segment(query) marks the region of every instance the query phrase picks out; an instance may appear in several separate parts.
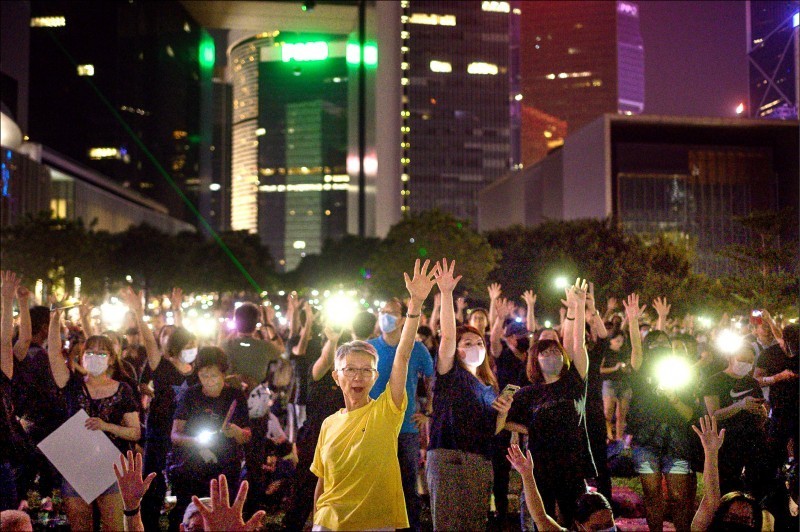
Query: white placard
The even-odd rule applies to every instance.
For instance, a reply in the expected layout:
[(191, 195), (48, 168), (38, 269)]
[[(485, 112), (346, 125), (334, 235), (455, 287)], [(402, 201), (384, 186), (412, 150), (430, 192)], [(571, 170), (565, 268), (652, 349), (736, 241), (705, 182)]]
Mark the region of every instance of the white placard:
[(38, 447), (50, 461), (86, 502), (90, 503), (117, 481), (113, 469), (113, 464), (119, 461), (120, 452), (104, 432), (100, 430), (93, 431), (85, 428), (85, 422), (90, 416), (82, 409), (41, 442)]

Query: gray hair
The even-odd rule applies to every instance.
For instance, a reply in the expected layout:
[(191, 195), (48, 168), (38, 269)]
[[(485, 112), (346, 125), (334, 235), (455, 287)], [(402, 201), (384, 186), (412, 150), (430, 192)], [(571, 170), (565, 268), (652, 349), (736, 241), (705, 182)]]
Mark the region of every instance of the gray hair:
[[(198, 506), (192, 500), (187, 507), (184, 513), (182, 522), (184, 526), (188, 526), (193, 516), (199, 512)], [(211, 502), (211, 497), (198, 498), (200, 502), (209, 506)]]
[(335, 355), (334, 366), (337, 369), (341, 369), (344, 364), (345, 357), (350, 354), (355, 353), (359, 353), (369, 355), (373, 357), (375, 361), (375, 367), (377, 368), (379, 356), (374, 346), (366, 341), (356, 340), (341, 345), (337, 350)]

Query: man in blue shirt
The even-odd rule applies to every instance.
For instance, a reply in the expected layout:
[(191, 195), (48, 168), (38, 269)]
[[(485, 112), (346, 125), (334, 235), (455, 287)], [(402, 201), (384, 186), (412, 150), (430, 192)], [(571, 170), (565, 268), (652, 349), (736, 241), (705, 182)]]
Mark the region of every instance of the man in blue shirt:
[[(428, 379), (432, 378), (434, 370), (432, 358), (423, 343), (415, 342), (411, 355), (406, 386), (408, 403), (398, 441), (398, 457), (400, 465), (402, 482), (410, 528), (418, 531), (420, 527), (419, 519), (420, 505), (416, 489), (416, 482), (420, 457), (419, 432), (411, 417), (417, 412), (416, 395), (419, 376), (426, 377), (426, 394), (428, 398), (428, 405), (432, 405), (431, 388)], [(379, 374), (369, 396), (376, 400), (385, 389), (389, 379), (407, 311), (406, 305), (400, 299), (394, 298), (387, 302), (380, 311), (378, 321), (382, 336), (369, 340), (379, 354), (378, 370)]]

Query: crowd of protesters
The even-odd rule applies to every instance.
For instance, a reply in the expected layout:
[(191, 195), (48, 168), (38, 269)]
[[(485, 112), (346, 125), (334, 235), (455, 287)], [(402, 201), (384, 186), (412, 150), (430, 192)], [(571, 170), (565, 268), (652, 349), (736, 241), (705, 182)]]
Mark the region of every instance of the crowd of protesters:
[[(600, 310), (591, 282), (580, 279), (566, 289), (558, 324), (545, 327), (535, 317), (536, 294), (526, 291), (519, 306), (496, 283), (488, 287), (489, 309), (472, 306), (456, 294), (460, 277), (454, 261), (416, 263), (405, 281), (407, 292), (386, 301), (376, 313), (360, 312), (346, 328), (292, 292), (286, 297), (285, 320), (277, 320), (273, 306), (242, 303), (232, 313), (235, 330), (222, 329), (213, 343), (182, 327), (182, 292), (176, 288), (170, 296), (174, 324), (161, 323), (146, 314), (142, 295), (127, 287), (120, 296), (130, 311), (121, 330), (102, 330), (84, 304), (72, 319), (54, 299), (50, 307), (31, 305), (32, 295), (16, 273), (3, 271), (0, 376), (0, 502), (3, 530), (27, 530), (28, 493), (37, 491), (47, 506), (60, 493), (71, 530), (258, 530), (265, 513), (281, 513), (283, 530), (420, 530), (420, 495), (429, 495), (433, 530), (502, 530), (515, 520), (522, 530), (616, 530), (611, 476), (639, 476), (648, 529), (661, 531), (669, 520), (677, 530), (798, 530), (798, 325), (770, 315), (767, 309), (748, 309), (749, 319), (736, 322), (725, 315), (715, 326), (689, 316), (676, 321), (666, 298), (656, 298), (651, 313), (635, 293)], [(88, 414), (85, 429), (104, 432), (121, 453), (116, 482), (93, 501), (85, 501), (36, 446), (81, 409)], [(523, 479), (519, 517), (509, 515), (509, 477), (513, 468)], [(703, 473), (702, 501), (697, 506), (697, 473)], [(434, 291), (430, 315), (422, 306)], [(231, 505), (228, 486), (238, 494)]]

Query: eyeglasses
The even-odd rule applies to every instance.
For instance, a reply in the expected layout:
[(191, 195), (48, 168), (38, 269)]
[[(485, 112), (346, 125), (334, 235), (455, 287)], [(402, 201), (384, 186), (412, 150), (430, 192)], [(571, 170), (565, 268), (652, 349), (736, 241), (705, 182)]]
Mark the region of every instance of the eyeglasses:
[(377, 370), (373, 368), (360, 368), (347, 367), (336, 370), (344, 374), (346, 377), (351, 379), (356, 377), (357, 374), (366, 379), (374, 376)]
[(86, 351), (83, 356), (96, 357), (106, 358), (110, 355), (109, 354), (104, 352), (100, 352)]
[(560, 357), (563, 355), (562, 354), (559, 350), (551, 349), (538, 353), (538, 357), (542, 358), (553, 357)]

